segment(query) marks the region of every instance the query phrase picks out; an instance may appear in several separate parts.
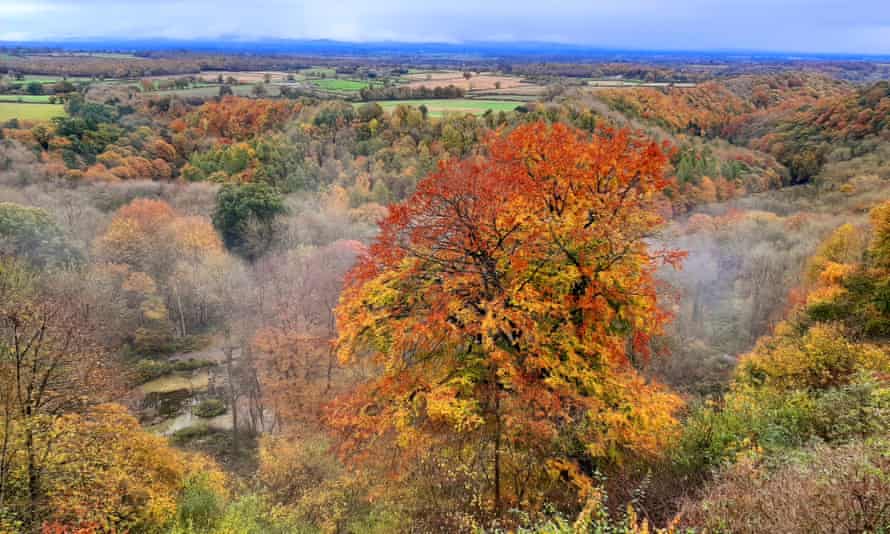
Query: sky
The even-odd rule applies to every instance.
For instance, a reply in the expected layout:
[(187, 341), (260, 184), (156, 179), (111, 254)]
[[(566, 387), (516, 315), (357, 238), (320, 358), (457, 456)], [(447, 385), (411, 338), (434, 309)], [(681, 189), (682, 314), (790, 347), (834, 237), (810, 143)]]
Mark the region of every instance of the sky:
[(148, 38), (201, 39), (223, 37), (317, 39), (321, 38), (350, 41), (458, 42), (472, 41), (540, 41), (588, 45), (601, 48), (663, 50), (741, 50), (824, 53), (890, 54), (890, 0), (443, 0), (146, 0), (0, 0), (0, 40), (50, 40), (66, 38)]

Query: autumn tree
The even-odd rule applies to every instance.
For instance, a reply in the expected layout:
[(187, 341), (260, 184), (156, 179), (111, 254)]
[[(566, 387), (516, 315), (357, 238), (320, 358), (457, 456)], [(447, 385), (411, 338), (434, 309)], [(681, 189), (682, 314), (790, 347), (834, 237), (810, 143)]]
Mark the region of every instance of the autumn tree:
[(335, 391), (344, 389), (342, 384), (334, 385), (334, 373), (339, 371), (332, 343), (337, 333), (334, 313), (346, 274), (363, 248), (360, 243), (353, 241), (339, 241), (324, 247), (263, 258), (257, 268), (263, 271), (260, 276), (268, 285), (270, 317), (254, 338), (254, 344), (260, 354), (258, 358), (263, 395), (275, 414), (278, 430), (306, 427), (306, 423), (317, 423), (321, 406), (326, 400), (330, 400)]
[(487, 142), (488, 157), (444, 162), (438, 171), (421, 182), (412, 198), (391, 208), (376, 241), (351, 274), (338, 309), (338, 354), (344, 365), (369, 360), (378, 366), (380, 376), (333, 404), (328, 420), (343, 439), (341, 451), (353, 459), (373, 458), (373, 447), (386, 443), (396, 451), (396, 465), (407, 473), (415, 462), (433, 456), (451, 462), (475, 462), (484, 477), (489, 511), (498, 515), (508, 506), (539, 507), (545, 499), (571, 502), (590, 491), (594, 470), (643, 457), (656, 457), (674, 434), (680, 398), (640, 376), (634, 365), (649, 356), (649, 341), (669, 318), (658, 306), (653, 272), (659, 263), (679, 263), (680, 252), (650, 250), (647, 240), (664, 223), (654, 208), (655, 195), (666, 185), (661, 173), (666, 161), (662, 148), (627, 131), (600, 130), (592, 137), (559, 124), (530, 123), (504, 137), (492, 136)]
[[(219, 236), (208, 217), (179, 215), (168, 203), (159, 200), (137, 199), (119, 209), (106, 230), (96, 241), (95, 248), (98, 258), (107, 263), (99, 268), (128, 303), (131, 310), (138, 310), (139, 316), (136, 344), (148, 348), (159, 348), (174, 324), (179, 337), (186, 337), (198, 327), (205, 327), (220, 315), (220, 302), (211, 289), (216, 270), (230, 265)], [(140, 342), (140, 337), (149, 342)]]
[[(0, 507), (14, 510), (27, 525), (34, 525), (45, 510), (47, 465), (60, 438), (56, 424), (66, 414), (85, 413), (93, 404), (116, 392), (112, 360), (98, 340), (103, 328), (94, 322), (97, 303), (84, 300), (78, 291), (76, 281), (36, 276), (14, 260), (1, 260), (0, 265), (0, 375), (0, 416), (2, 420), (0, 451)], [(15, 487), (23, 487), (25, 491), (17, 492)]]

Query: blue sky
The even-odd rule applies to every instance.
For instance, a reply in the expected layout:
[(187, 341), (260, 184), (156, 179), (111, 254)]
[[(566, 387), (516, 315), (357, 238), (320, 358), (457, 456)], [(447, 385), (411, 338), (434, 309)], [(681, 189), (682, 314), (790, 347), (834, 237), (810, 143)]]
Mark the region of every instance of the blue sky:
[(721, 49), (890, 54), (890, 0), (435, 0), (325, 0), (0, 0), (0, 40), (33, 40), (78, 37), (132, 37), (205, 38), (231, 34), (249, 38), (325, 38), (354, 41), (382, 40), (459, 42), (464, 41), (550, 41), (613, 48), (707, 50)]

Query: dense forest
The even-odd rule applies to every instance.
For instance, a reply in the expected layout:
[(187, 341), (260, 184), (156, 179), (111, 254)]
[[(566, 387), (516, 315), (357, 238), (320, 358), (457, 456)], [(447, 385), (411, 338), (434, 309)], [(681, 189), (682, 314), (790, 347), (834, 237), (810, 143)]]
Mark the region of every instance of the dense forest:
[[(118, 57), (15, 53), (0, 58), (0, 89), (23, 106), (64, 105), (51, 119), (8, 118), (0, 132), (0, 532), (97, 533), (507, 532), (550, 533), (889, 532), (890, 523), (890, 83), (868, 79), (882, 67), (833, 63), (719, 66), (486, 62), (448, 75), (396, 62), (303, 57), (160, 53)], [(478, 92), (524, 91), (534, 82), (542, 91), (497, 109), (434, 112), (428, 99), (476, 101)], [(27, 102), (25, 96), (53, 98), (53, 104)]]

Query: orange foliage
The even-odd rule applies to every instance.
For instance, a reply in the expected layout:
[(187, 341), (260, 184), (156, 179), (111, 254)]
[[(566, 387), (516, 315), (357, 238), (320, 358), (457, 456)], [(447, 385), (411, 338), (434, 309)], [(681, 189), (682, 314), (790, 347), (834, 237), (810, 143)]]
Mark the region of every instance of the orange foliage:
[(301, 109), (301, 105), (283, 100), (262, 100), (233, 97), (227, 97), (217, 102), (208, 102), (186, 118), (189, 125), (199, 130), (202, 134), (234, 140), (243, 141), (269, 130), (279, 129)]
[[(392, 207), (375, 244), (352, 273), (338, 309), (338, 354), (345, 364), (368, 358), (380, 368), (380, 376), (332, 406), (328, 420), (343, 436), (342, 451), (361, 458), (370, 442), (394, 437), (404, 469), (419, 454), (445, 446), (453, 436), (479, 439), (479, 450), (492, 450), (494, 507), (515, 501), (525, 490), (500, 479), (538, 466), (536, 477), (572, 479), (581, 495), (591, 488), (590, 472), (579, 466), (593, 462), (603, 467), (639, 456), (657, 456), (675, 433), (679, 398), (639, 376), (632, 364), (649, 355), (648, 341), (669, 318), (656, 301), (654, 270), (660, 262), (677, 264), (683, 255), (675, 251), (650, 251), (644, 239), (664, 222), (655, 209), (657, 193), (667, 185), (661, 173), (667, 161), (660, 147), (624, 131), (600, 130), (592, 139), (563, 125), (535, 123), (521, 126), (507, 136), (487, 140), (488, 158), (443, 162), (438, 172), (423, 180), (410, 200)], [(536, 459), (509, 463), (503, 450), (532, 455)], [(569, 453), (559, 444), (566, 439), (575, 439), (582, 447)]]

